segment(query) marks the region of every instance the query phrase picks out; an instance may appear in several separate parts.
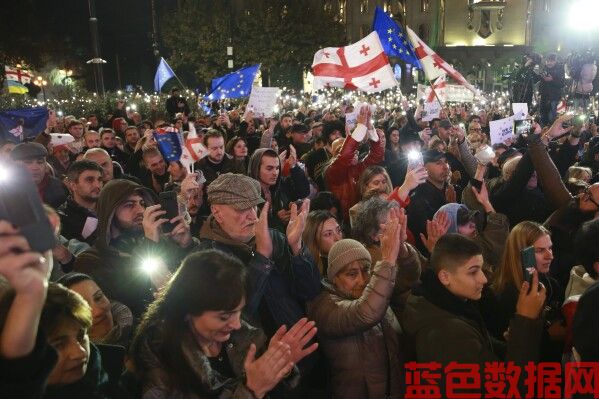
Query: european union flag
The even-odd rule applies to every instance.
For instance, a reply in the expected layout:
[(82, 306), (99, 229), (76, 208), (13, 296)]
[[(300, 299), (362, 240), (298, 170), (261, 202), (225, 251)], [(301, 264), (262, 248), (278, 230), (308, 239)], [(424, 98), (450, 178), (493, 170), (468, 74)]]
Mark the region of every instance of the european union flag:
[(160, 128), (153, 131), (153, 135), (157, 143), (157, 147), (162, 154), (166, 162), (179, 161), (182, 154), (182, 140), (178, 131), (170, 127), (168, 128)]
[(214, 100), (229, 98), (237, 98), (249, 96), (252, 88), (253, 82), (260, 67), (260, 64), (257, 64), (243, 68), (229, 74), (213, 79), (211, 86), (211, 93), (206, 96), (207, 99)]
[(11, 109), (0, 111), (0, 139), (15, 142), (20, 142), (27, 138), (36, 136), (45, 130), (48, 117), (48, 109), (44, 107), (36, 107), (32, 108)]
[(162, 56), (156, 72), (154, 80), (154, 89), (156, 92), (160, 92), (161, 88), (167, 81), (175, 76), (175, 74), (171, 68), (164, 59)]
[(413, 65), (418, 69), (422, 69), (420, 62), (408, 37), (399, 25), (379, 7), (377, 6), (375, 11), (375, 15), (373, 23), (373, 30), (377, 32), (385, 53), (389, 56), (398, 57), (407, 63)]

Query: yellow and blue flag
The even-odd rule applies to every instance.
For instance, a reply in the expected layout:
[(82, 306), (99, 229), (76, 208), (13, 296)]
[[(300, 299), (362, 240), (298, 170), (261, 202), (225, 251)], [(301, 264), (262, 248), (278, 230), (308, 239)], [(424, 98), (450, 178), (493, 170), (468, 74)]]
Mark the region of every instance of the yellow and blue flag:
[(422, 69), (419, 59), (416, 55), (413, 47), (408, 37), (401, 27), (388, 15), (379, 7), (377, 6), (375, 10), (375, 15), (373, 23), (373, 30), (378, 33), (384, 52), (391, 57), (398, 57), (407, 63), (412, 65), (418, 69)]
[(210, 100), (216, 100), (228, 98), (235, 98), (246, 97), (250, 95), (253, 83), (261, 64), (254, 65), (243, 68), (229, 74), (213, 79), (211, 85), (211, 92), (205, 97)]
[(7, 80), (8, 92), (14, 94), (25, 94), (29, 91), (27, 87), (20, 83), (16, 81), (11, 80)]

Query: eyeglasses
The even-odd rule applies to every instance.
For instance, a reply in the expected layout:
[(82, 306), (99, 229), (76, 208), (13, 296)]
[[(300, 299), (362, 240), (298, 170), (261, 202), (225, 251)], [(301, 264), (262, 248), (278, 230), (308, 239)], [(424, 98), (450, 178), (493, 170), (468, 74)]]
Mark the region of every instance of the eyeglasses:
[(590, 190), (591, 186), (587, 186), (583, 192), (583, 196), (599, 208), (599, 203), (594, 199)]

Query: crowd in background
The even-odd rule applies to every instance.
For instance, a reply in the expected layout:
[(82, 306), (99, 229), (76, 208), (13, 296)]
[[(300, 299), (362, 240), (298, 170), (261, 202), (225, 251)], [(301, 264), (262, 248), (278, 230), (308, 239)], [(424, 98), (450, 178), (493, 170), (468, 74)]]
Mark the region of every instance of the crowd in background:
[[(49, 254), (34, 253), (14, 225), (0, 220), (0, 332), (0, 384), (9, 397), (208, 398), (317, 397), (360, 398), (403, 397), (405, 361), (482, 363), (492, 361), (599, 361), (597, 318), (599, 257), (599, 136), (596, 118), (579, 110), (557, 117), (553, 96), (541, 104), (540, 119), (531, 104), (531, 128), (503, 143), (490, 145), (489, 122), (509, 115), (494, 108), (475, 109), (469, 104), (448, 104), (433, 121), (423, 122), (423, 105), (401, 101), (392, 108), (346, 105), (308, 104), (267, 119), (246, 108), (214, 103), (214, 116), (192, 116), (186, 99), (174, 88), (165, 108), (142, 116), (119, 100), (110, 116), (102, 121), (94, 114), (59, 116), (51, 109), (46, 129), (29, 142), (0, 144), (1, 163), (22, 165), (31, 173), (59, 243)], [(160, 127), (174, 127), (185, 138), (194, 130), (208, 154), (188, 169), (181, 161), (167, 161), (152, 133)], [(159, 194), (172, 191), (178, 196), (179, 216), (167, 220), (159, 202)], [(523, 251), (532, 252), (532, 265), (523, 265)], [(75, 138), (67, 144), (57, 141), (62, 134)]]

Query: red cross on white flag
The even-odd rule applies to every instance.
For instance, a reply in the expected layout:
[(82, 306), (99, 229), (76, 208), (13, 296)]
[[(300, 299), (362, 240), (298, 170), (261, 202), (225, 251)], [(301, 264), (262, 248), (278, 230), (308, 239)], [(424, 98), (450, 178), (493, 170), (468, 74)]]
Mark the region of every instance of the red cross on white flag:
[(412, 42), (416, 55), (419, 59), (423, 67), (427, 79), (430, 81), (444, 74), (448, 75), (457, 82), (470, 90), (477, 95), (477, 89), (473, 86), (456, 70), (435, 52), (407, 26), (406, 28), (411, 42)]
[(359, 90), (367, 92), (376, 92), (397, 86), (395, 78), (387, 56), (384, 52), (377, 33), (373, 32), (353, 45), (337, 48), (327, 48), (317, 51), (314, 57), (312, 68), (315, 90), (331, 87), (340, 87), (350, 90)]
[(198, 136), (193, 123), (190, 123), (190, 130), (184, 143), (182, 147), (182, 154), (180, 160), (184, 167), (188, 169), (191, 172), (193, 172), (191, 165), (206, 156), (208, 152), (202, 141)]
[(24, 69), (18, 68), (12, 68), (6, 65), (5, 64), (5, 69), (6, 79), (19, 82), (25, 84), (30, 83), (31, 79), (31, 75), (29, 71)]
[[(437, 96), (441, 102), (445, 102), (447, 97), (446, 92), (447, 83), (446, 82), (445, 75), (441, 75), (432, 83), (432, 87), (428, 87), (425, 91), (426, 102), (431, 102), (436, 101)], [(436, 97), (435, 95), (436, 92)]]

